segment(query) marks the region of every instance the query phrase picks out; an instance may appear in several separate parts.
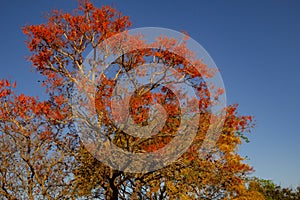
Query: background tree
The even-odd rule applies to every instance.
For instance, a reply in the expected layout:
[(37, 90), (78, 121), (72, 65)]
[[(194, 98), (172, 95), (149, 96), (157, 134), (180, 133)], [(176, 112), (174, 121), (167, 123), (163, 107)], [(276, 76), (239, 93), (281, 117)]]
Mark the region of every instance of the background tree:
[[(97, 8), (88, 1), (83, 1), (73, 13), (66, 13), (55, 10), (48, 16), (45, 24), (26, 26), (22, 31), (28, 36), (27, 45), (32, 54), (30, 58), (36, 70), (44, 76), (43, 84), (47, 89), (49, 100), (45, 102), (39, 102), (35, 99), (23, 96), (18, 97), (7, 93), (9, 84), (5, 83), (3, 95), (1, 99), (1, 123), (2, 149), (9, 148), (1, 156), (1, 165), (6, 166), (1, 172), (2, 196), (8, 199), (18, 198), (40, 199), (75, 199), (79, 196), (88, 199), (241, 199), (262, 199), (260, 194), (246, 189), (245, 181), (252, 168), (243, 162), (244, 158), (237, 153), (238, 145), (242, 143), (243, 133), (253, 126), (251, 116), (240, 116), (237, 112), (237, 105), (226, 107), (226, 119), (215, 148), (210, 150), (204, 158), (199, 153), (209, 125), (219, 117), (212, 114), (210, 107), (219, 102), (218, 98), (222, 93), (222, 87), (214, 94), (209, 93), (209, 86), (204, 81), (204, 77), (211, 78), (216, 73), (210, 70), (202, 61), (195, 58), (183, 39), (181, 46), (174, 38), (157, 38), (156, 42), (162, 47), (158, 49), (148, 48), (141, 36), (130, 37), (119, 46), (114, 43), (114, 50), (121, 55), (109, 66), (119, 72), (113, 78), (104, 73), (95, 73), (95, 67), (87, 71), (83, 55), (92, 50), (96, 55), (101, 49), (105, 56), (109, 56), (100, 44), (106, 39), (119, 33), (130, 27), (129, 17), (108, 6)], [(195, 104), (199, 106), (201, 118), (196, 123), (199, 127), (197, 134), (189, 148), (181, 157), (167, 167), (147, 173), (131, 173), (125, 170), (116, 170), (95, 159), (78, 139), (73, 119), (76, 115), (71, 113), (71, 97), (74, 86), (78, 86), (79, 80), (86, 80), (85, 89), (89, 86), (91, 74), (100, 76), (96, 98), (98, 129), (107, 131), (101, 137), (106, 138), (114, 144), (130, 152), (154, 152), (169, 143), (174, 137), (180, 124), (179, 101), (174, 93), (160, 82), (154, 81), (145, 86), (134, 88), (135, 92), (130, 101), (130, 112), (135, 124), (142, 126), (149, 124), (149, 104), (155, 102), (160, 104), (165, 108), (167, 116), (165, 125), (155, 136), (145, 139), (128, 135), (110, 120), (110, 115), (112, 90), (119, 78), (133, 69), (150, 61), (155, 65), (159, 63), (186, 75), (180, 81), (191, 84), (198, 97), (191, 100), (190, 105)], [(128, 43), (132, 46), (143, 47), (133, 51), (122, 53), (122, 47)], [(182, 53), (184, 57), (172, 53), (171, 48)], [(17, 114), (10, 113), (16, 107), (21, 107)], [(20, 106), (19, 98), (29, 99)], [(193, 66), (197, 66), (202, 70), (200, 74)], [(21, 148), (15, 147), (22, 141)], [(14, 164), (22, 161), (22, 165)], [(145, 76), (141, 73), (135, 76)], [(10, 169), (9, 176), (6, 170)], [(188, 57), (192, 62), (187, 62)], [(158, 154), (158, 159), (163, 155)], [(121, 163), (123, 158), (118, 158)]]
[(253, 178), (250, 182), (248, 190), (257, 191), (264, 195), (265, 199), (268, 200), (299, 200), (300, 198), (300, 188), (299, 186), (295, 189), (283, 187), (279, 186), (281, 185), (276, 185), (275, 183), (270, 180), (266, 180), (257, 178)]

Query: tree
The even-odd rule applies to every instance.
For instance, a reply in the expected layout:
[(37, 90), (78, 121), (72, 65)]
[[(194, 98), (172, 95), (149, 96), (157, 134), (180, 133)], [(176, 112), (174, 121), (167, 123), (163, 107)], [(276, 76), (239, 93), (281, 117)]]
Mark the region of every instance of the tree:
[(62, 136), (65, 128), (65, 125), (57, 120), (62, 120), (67, 116), (69, 111), (59, 105), (59, 97), (54, 97), (54, 100), (40, 101), (36, 98), (30, 97), (23, 94), (17, 95), (14, 91), (16, 83), (11, 86), (10, 82), (6, 80), (0, 80), (0, 102), (1, 106), (0, 111), (0, 150), (1, 154), (0, 161), (0, 195), (1, 199), (60, 199), (72, 194), (71, 189), (73, 188), (71, 178), (70, 181), (71, 171), (67, 169), (72, 167), (74, 159), (58, 145), (63, 141), (67, 145), (71, 140), (71, 135), (66, 139)]
[(248, 190), (258, 191), (259, 192), (264, 195), (265, 199), (268, 200), (299, 200), (300, 198), (300, 188), (299, 186), (295, 189), (294, 190), (290, 188), (285, 188), (275, 184), (273, 181), (269, 180), (260, 179), (255, 177), (250, 182)]
[[(88, 1), (82, 1), (77, 10), (70, 14), (55, 10), (48, 16), (45, 24), (26, 26), (22, 30), (28, 36), (27, 45), (32, 54), (30, 59), (35, 69), (45, 77), (43, 83), (49, 95), (49, 101), (42, 102), (30, 97), (16, 96), (7, 88), (9, 84), (2, 82), (3, 92), (1, 99), (1, 136), (3, 149), (11, 147), (2, 153), (1, 166), (5, 166), (1, 172), (1, 197), (8, 199), (18, 198), (41, 199), (75, 199), (79, 197), (89, 199), (254, 199), (260, 199), (261, 195), (247, 190), (245, 181), (252, 168), (243, 162), (244, 158), (236, 152), (244, 137), (243, 133), (253, 127), (252, 116), (240, 116), (237, 112), (237, 105), (228, 106), (225, 110), (225, 120), (215, 147), (211, 149), (202, 149), (207, 131), (212, 124), (218, 129), (218, 123), (222, 117), (212, 112), (211, 108), (218, 103), (218, 99), (223, 93), (223, 88), (216, 88), (215, 93), (210, 93), (212, 85), (208, 85), (204, 80), (214, 77), (216, 71), (210, 69), (201, 60), (197, 59), (186, 44), (188, 37), (183, 38), (180, 44), (176, 38), (158, 37), (154, 42), (160, 48), (151, 48), (141, 35), (117, 35), (130, 27), (129, 17), (108, 6), (97, 8)], [(133, 173), (131, 162), (122, 157), (113, 157), (108, 162), (117, 163), (118, 167), (114, 168), (96, 159), (90, 149), (108, 149), (112, 144), (131, 153), (152, 153), (156, 158), (152, 164), (161, 166), (156, 170), (145, 169), (137, 164), (132, 166), (145, 171), (142, 173)], [(130, 74), (136, 78), (147, 76), (147, 70), (161, 63), (168, 68), (160, 68), (163, 78), (154, 78), (146, 85), (134, 85), (132, 97), (119, 102), (128, 102), (130, 109), (127, 114), (122, 108), (125, 104), (118, 105), (119, 111), (111, 112), (114, 108), (112, 97), (114, 89), (123, 76)], [(196, 128), (196, 134), (187, 150), (167, 166), (161, 158), (170, 151), (158, 151), (173, 141), (180, 128), (183, 120), (192, 121)], [(130, 135), (121, 126), (125, 115), (131, 116), (134, 124), (142, 127), (154, 124), (150, 117), (152, 111), (148, 106), (159, 103), (164, 110), (165, 122), (157, 134), (147, 138)], [(181, 109), (180, 102), (184, 97), (163, 85), (167, 83), (166, 75), (168, 70), (174, 72), (173, 76), (177, 78), (172, 84), (187, 83), (195, 90), (196, 97), (187, 101), (187, 108), (198, 108), (199, 118), (191, 117), (192, 109)], [(84, 117), (72, 109), (76, 92), (81, 92), (75, 101), (80, 106), (95, 107), (95, 116)], [(87, 132), (80, 142), (78, 136), (83, 134), (74, 126), (75, 118), (79, 119), (102, 134), (92, 136), (93, 131)], [(106, 60), (99, 59), (99, 53), (105, 58), (117, 53), (117, 58), (107, 66), (108, 73), (97, 71), (96, 65)], [(93, 52), (92, 60), (85, 61), (84, 56), (89, 51)], [(173, 144), (179, 148), (186, 144), (184, 140)], [(120, 118), (119, 125), (111, 121), (111, 117)], [(20, 108), (13, 116), (10, 110), (16, 107)], [(139, 71), (138, 67), (144, 65), (149, 68)], [(96, 84), (96, 94), (90, 94)], [(136, 48), (124, 52), (128, 46)], [(18, 98), (29, 99), (19, 103)], [(180, 113), (189, 113), (184, 118)], [(185, 74), (178, 78), (176, 73)], [(187, 130), (192, 130), (193, 126), (189, 125)], [(149, 131), (156, 130), (154, 125)], [(110, 40), (114, 35), (117, 40)], [(92, 68), (87, 68), (87, 61)], [(173, 154), (178, 153), (175, 147)], [(16, 145), (22, 147), (17, 150)], [(160, 113), (159, 109), (153, 111)], [(201, 69), (201, 73), (196, 68)], [(188, 136), (188, 131), (184, 134)]]

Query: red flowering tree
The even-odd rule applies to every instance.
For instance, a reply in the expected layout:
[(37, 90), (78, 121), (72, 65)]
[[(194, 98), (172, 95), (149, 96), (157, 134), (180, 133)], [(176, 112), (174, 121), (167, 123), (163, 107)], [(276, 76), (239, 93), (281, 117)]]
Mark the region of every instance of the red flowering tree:
[(71, 135), (68, 138), (62, 137), (65, 127), (63, 120), (67, 116), (69, 111), (60, 105), (59, 100), (61, 98), (55, 96), (53, 100), (45, 101), (40, 101), (36, 98), (30, 97), (23, 94), (19, 95), (14, 93), (16, 83), (12, 84), (6, 80), (0, 80), (0, 149), (0, 164), (0, 186), (1, 184), (0, 195), (1, 199), (60, 199), (71, 195), (72, 181), (69, 177), (72, 175), (70, 170), (73, 164), (73, 159), (59, 144), (63, 142), (66, 146), (71, 140)]
[[(30, 59), (34, 67), (45, 77), (43, 84), (47, 89), (49, 100), (41, 103), (36, 99), (22, 95), (18, 96), (13, 93), (8, 82), (2, 80), (0, 90), (1, 110), (0, 108), (1, 158), (0, 196), (6, 199), (75, 199), (79, 197), (100, 199), (261, 199), (258, 193), (249, 193), (245, 186), (246, 179), (252, 168), (243, 162), (244, 158), (237, 153), (238, 145), (242, 144), (243, 133), (252, 127), (252, 116), (238, 116), (236, 104), (225, 108), (225, 120), (223, 120), (219, 135), (213, 148), (206, 150), (202, 148), (208, 130), (211, 124), (217, 124), (220, 117), (211, 111), (212, 107), (218, 103), (218, 99), (224, 92), (224, 88), (217, 88), (213, 94), (209, 88), (213, 87), (203, 80), (215, 77), (216, 71), (209, 68), (200, 60), (195, 57), (193, 52), (186, 46), (187, 36), (180, 43), (176, 38), (158, 37), (149, 46), (142, 35), (128, 36), (104, 43), (108, 39), (121, 33), (131, 26), (129, 17), (108, 6), (97, 8), (88, 1), (82, 1), (78, 9), (71, 13), (65, 13), (61, 11), (53, 11), (44, 24), (23, 27), (23, 32), (28, 36), (27, 45), (32, 54)], [(158, 151), (171, 143), (180, 130), (182, 122), (182, 113), (189, 113), (195, 111), (181, 108), (182, 95), (173, 91), (166, 78), (167, 70), (171, 70), (175, 79), (171, 79), (174, 84), (183, 83), (190, 84), (197, 96), (186, 101), (187, 108), (197, 108), (200, 118), (188, 118), (196, 127), (195, 136), (186, 150), (173, 162), (166, 164), (162, 162), (157, 170), (144, 169), (143, 173), (134, 173), (128, 160), (119, 156), (112, 157), (109, 161), (119, 166), (114, 167), (97, 159), (94, 153), (99, 146), (95, 145), (100, 139), (110, 143), (102, 143), (106, 150), (112, 145), (132, 153), (153, 153), (159, 160), (169, 151)], [(95, 107), (96, 124), (92, 125), (101, 133), (98, 138), (88, 137), (95, 142), (88, 145), (78, 139), (79, 130), (75, 128), (74, 118), (78, 117), (71, 109), (74, 103), (72, 96), (79, 91), (86, 91), (84, 101), (88, 107)], [(160, 71), (164, 78), (152, 78), (147, 85), (134, 85), (132, 96), (126, 100), (130, 108), (128, 113), (124, 113), (123, 104), (113, 107), (117, 104), (113, 99), (115, 88), (123, 77), (129, 74), (135, 78), (147, 76), (147, 69), (162, 63), (167, 69)], [(133, 124), (143, 127), (158, 123), (158, 121), (151, 121), (151, 105), (159, 104), (164, 111), (164, 124), (157, 130), (155, 126), (150, 126), (150, 131), (157, 133), (147, 138), (129, 134), (112, 120), (112, 116), (120, 123), (124, 115), (130, 116)], [(99, 51), (106, 58), (114, 54), (119, 55), (105, 68), (109, 73), (98, 72), (96, 66), (105, 62), (97, 57)], [(88, 52), (92, 52), (94, 60), (84, 60)], [(94, 96), (87, 93), (94, 89), (96, 92)], [(83, 118), (85, 122), (91, 124), (90, 118)], [(185, 140), (174, 144), (180, 147)], [(138, 67), (143, 65), (149, 67), (144, 70)], [(123, 88), (125, 93), (129, 86), (125, 84)], [(90, 62), (90, 68), (86, 68), (86, 62)], [(136, 169), (144, 168), (135, 164)], [(160, 48), (150, 48), (154, 45)], [(131, 50), (126, 49), (129, 44)]]

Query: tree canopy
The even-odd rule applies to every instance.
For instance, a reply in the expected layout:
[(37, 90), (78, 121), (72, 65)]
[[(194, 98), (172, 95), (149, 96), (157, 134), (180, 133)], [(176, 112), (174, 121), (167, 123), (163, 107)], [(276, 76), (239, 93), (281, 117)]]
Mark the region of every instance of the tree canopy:
[[(126, 34), (131, 25), (129, 18), (110, 6), (95, 7), (90, 1), (81, 1), (78, 8), (71, 13), (55, 10), (49, 14), (44, 24), (24, 26), (23, 31), (27, 38), (26, 45), (31, 52), (30, 59), (32, 65), (43, 77), (42, 85), (46, 88), (48, 99), (44, 101), (14, 92), (17, 85), (6, 80), (0, 80), (0, 155), (0, 199), (187, 199), (264, 199), (263, 195), (256, 190), (247, 188), (248, 176), (254, 169), (244, 162), (245, 158), (238, 154), (238, 147), (244, 140), (244, 134), (254, 126), (252, 116), (238, 115), (238, 105), (228, 105), (224, 110), (221, 129), (218, 123), (222, 118), (212, 111), (212, 107), (219, 104), (219, 98), (224, 94), (224, 88), (215, 88), (204, 80), (214, 78), (217, 72), (195, 56), (186, 44), (189, 37), (186, 33), (180, 42), (175, 38), (159, 37), (149, 45), (140, 34), (131, 36)], [(191, 130), (195, 130), (195, 136), (186, 150), (173, 162), (166, 164), (162, 158), (171, 149), (163, 150), (176, 136), (181, 131), (184, 120), (192, 122), (184, 133), (188, 137)], [(134, 154), (150, 154), (157, 159), (151, 164), (161, 166), (154, 171), (136, 163), (132, 165), (126, 158), (115, 155), (105, 162), (97, 159), (98, 148), (108, 150), (99, 156), (113, 155), (110, 151), (112, 145)], [(111, 97), (116, 96), (115, 86), (123, 83), (123, 94), (129, 93), (129, 83), (121, 80), (126, 76), (137, 80), (148, 76), (148, 71), (163, 65), (147, 85), (133, 84), (132, 96), (127, 99), (121, 95), (124, 101), (116, 101)], [(134, 124), (144, 131), (153, 131), (157, 134), (148, 137), (128, 134), (122, 125), (125, 116), (130, 116)], [(179, 83), (189, 84), (195, 93), (195, 97), (186, 101), (186, 109), (180, 106), (184, 98), (181, 92), (173, 92)], [(207, 132), (212, 126), (220, 132), (213, 149), (202, 149)], [(158, 124), (150, 118), (154, 111), (158, 111), (160, 119), (165, 123), (158, 129), (150, 124)], [(74, 103), (86, 109), (84, 113), (93, 114), (83, 117), (82, 113), (74, 112)], [(91, 129), (78, 129), (77, 118)], [(186, 141), (176, 142), (175, 155)], [(118, 55), (116, 59), (109, 63), (104, 62), (113, 54)], [(97, 65), (105, 65), (105, 71), (98, 71)], [(130, 108), (127, 113), (123, 108), (126, 101)], [(85, 59), (88, 52), (92, 52), (91, 60)], [(150, 110), (154, 104), (160, 105), (156, 110)], [(89, 111), (88, 107), (94, 107), (96, 111)], [(126, 33), (124, 37), (118, 37), (120, 33)], [(143, 171), (135, 173), (133, 168)], [(115, 168), (106, 163), (114, 163)], [(117, 40), (108, 40), (116, 36)], [(171, 80), (174, 87), (167, 82)], [(165, 78), (169, 76), (176, 78), (171, 79)], [(150, 48), (154, 45), (160, 48)], [(115, 107), (120, 102), (125, 103)], [(146, 130), (141, 127), (151, 127)], [(175, 73), (168, 74), (168, 70)], [(118, 119), (116, 123), (112, 118)], [(129, 44), (131, 49), (126, 49)]]

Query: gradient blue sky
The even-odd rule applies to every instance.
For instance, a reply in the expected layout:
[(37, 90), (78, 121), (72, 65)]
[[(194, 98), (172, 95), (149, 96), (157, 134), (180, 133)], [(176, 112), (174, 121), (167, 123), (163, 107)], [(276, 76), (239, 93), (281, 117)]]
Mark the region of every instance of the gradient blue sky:
[[(147, 1), (130, 0), (126, 1), (116, 1), (101, 0), (95, 2), (98, 6), (106, 4), (113, 5), (130, 17), (134, 28), (151, 26), (168, 28), (180, 31), (185, 30), (208, 51), (221, 71), (227, 93), (227, 99), (230, 104), (239, 102), (241, 114), (247, 114), (254, 115), (258, 124), (249, 136), (251, 142), (240, 147), (241, 154), (249, 157), (248, 161), (256, 170), (255, 175), (263, 178), (270, 179), (284, 186), (293, 186), (300, 185), (300, 132), (298, 126), (300, 122), (300, 88), (300, 1), (293, 0), (283, 1), (274, 0), (252, 1), (229, 0), (191, 1), (162, 1), (157, 0)], [(2, 0), (0, 10), (0, 25), (1, 29), (0, 46), (0, 79), (5, 78), (12, 80), (17, 80), (19, 92), (23, 92), (29, 95), (40, 96), (43, 92), (38, 83), (39, 75), (31, 72), (30, 63), (25, 61), (25, 56), (30, 55), (24, 43), (25, 38), (21, 31), (22, 25), (44, 23), (43, 13), (56, 8), (71, 10), (77, 6), (77, 0), (25, 0)]]

